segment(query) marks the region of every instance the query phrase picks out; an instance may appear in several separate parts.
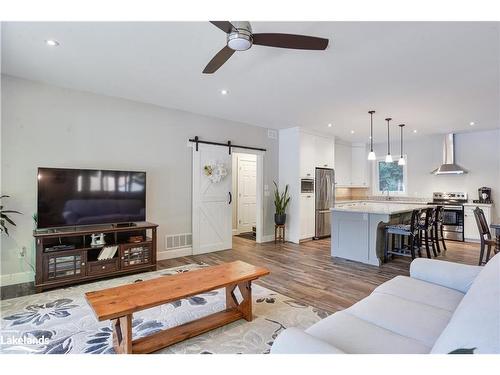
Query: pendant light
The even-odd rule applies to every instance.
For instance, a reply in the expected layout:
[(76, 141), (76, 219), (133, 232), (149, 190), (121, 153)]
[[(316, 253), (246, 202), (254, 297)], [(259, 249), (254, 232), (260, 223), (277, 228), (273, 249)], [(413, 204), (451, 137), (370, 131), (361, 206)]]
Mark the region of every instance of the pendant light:
[(393, 119), (391, 118), (387, 118), (385, 119), (387, 122), (387, 146), (388, 151), (385, 160), (386, 163), (392, 163), (393, 161), (390, 151), (390, 135), (389, 122)]
[(403, 129), (405, 125), (406, 124), (400, 124), (399, 126), (401, 131), (400, 134), (401, 143), (400, 147), (401, 153), (400, 158), (398, 162), (398, 165), (405, 165), (406, 163), (405, 159), (403, 155)]
[(371, 110), (367, 113), (369, 113), (371, 118), (370, 123), (370, 138), (371, 144), (370, 151), (368, 155), (368, 160), (376, 160), (376, 155), (374, 151), (373, 150), (373, 114), (376, 112), (373, 110)]

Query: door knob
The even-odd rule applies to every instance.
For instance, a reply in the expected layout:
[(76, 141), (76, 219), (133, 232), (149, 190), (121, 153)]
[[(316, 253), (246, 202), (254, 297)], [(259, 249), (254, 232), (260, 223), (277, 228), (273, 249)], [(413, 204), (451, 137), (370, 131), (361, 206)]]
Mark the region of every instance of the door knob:
[(230, 191), (229, 194), (229, 200), (228, 204), (231, 204), (232, 202), (232, 195)]

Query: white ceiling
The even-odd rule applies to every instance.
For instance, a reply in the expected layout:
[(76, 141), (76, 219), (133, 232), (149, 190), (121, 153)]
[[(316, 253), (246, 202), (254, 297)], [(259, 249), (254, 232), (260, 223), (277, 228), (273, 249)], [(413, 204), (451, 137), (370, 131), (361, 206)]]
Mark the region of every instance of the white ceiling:
[[(500, 127), (500, 48), (499, 23), (473, 22), (450, 23), (436, 22), (252, 22), (253, 32), (285, 32), (330, 38), (327, 51), (301, 51), (255, 46), (248, 51), (238, 52), (214, 75), (201, 74), (205, 65), (225, 43), (225, 34), (207, 22), (144, 22), (140, 23), (106, 22), (100, 23), (20, 22), (2, 24), (2, 73), (75, 89), (124, 98), (272, 128), (300, 126), (338, 135), (342, 138), (355, 141), (366, 141), (369, 134), (369, 109), (375, 109), (375, 141), (385, 139), (385, 116), (394, 118), (393, 124), (407, 123), (409, 136)], [(49, 47), (43, 42), (50, 37), (59, 41), (60, 47)], [(220, 89), (228, 89), (229, 95), (220, 95)]]

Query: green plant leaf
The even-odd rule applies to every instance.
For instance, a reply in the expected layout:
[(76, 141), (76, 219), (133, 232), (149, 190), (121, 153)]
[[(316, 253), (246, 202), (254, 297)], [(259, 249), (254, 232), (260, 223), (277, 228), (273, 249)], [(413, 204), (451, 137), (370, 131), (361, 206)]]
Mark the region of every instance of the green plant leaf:
[(3, 214), (3, 218), (10, 224), (14, 226), (16, 226), (16, 225), (8, 216), (4, 215)]

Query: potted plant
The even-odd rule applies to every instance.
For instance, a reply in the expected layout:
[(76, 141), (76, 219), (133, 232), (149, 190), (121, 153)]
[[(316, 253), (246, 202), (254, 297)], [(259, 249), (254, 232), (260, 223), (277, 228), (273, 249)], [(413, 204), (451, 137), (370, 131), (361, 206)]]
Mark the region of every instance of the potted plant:
[(275, 225), (284, 225), (286, 221), (286, 209), (289, 203), (290, 199), (288, 193), (288, 187), (289, 189), (288, 183), (285, 187), (285, 190), (280, 194), (278, 186), (273, 180), (275, 187), (274, 195), (275, 215)]
[[(10, 218), (8, 214), (16, 213), (17, 214), (21, 214), (20, 212), (13, 210), (5, 210), (3, 205), (0, 205), (0, 233), (4, 232), (8, 236), (9, 234), (8, 229), (6, 225), (7, 223), (11, 225), (16, 226), (15, 222)], [(10, 197), (7, 195), (1, 195), (0, 199)]]

